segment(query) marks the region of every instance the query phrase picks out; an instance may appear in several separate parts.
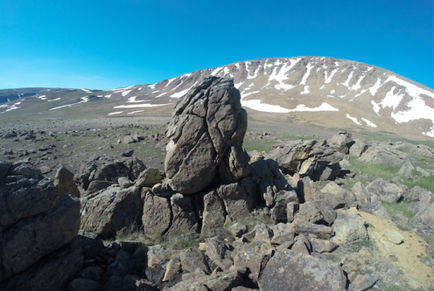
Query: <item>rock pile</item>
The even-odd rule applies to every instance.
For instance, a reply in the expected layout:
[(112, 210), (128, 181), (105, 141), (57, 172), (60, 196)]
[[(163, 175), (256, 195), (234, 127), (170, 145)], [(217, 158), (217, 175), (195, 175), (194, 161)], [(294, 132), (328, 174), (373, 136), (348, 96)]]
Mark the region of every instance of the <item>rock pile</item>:
[(0, 161), (0, 290), (63, 290), (69, 282), (81, 268), (83, 261), (82, 248), (73, 242), (79, 229), (80, 221), (79, 209), (80, 205), (78, 199), (58, 189), (69, 183), (59, 179), (60, 187), (48, 179), (43, 178), (39, 169), (27, 162), (19, 162)]

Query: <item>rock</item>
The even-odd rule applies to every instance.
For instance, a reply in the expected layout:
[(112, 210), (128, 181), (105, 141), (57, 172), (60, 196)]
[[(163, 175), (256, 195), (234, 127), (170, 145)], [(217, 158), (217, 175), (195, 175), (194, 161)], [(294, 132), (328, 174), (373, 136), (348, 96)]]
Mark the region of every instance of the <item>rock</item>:
[(312, 248), (312, 252), (323, 253), (330, 253), (334, 251), (339, 245), (331, 241), (319, 239), (317, 238), (309, 238)]
[(39, 178), (42, 174), (39, 168), (27, 162), (22, 162), (18, 161), (13, 164), (14, 165), (10, 168), (9, 173), (11, 175), (21, 175), (28, 178)]
[(100, 283), (89, 279), (81, 278), (80, 278), (72, 280), (68, 286), (68, 287), (70, 291), (102, 291), (103, 287)]
[(178, 193), (170, 197), (170, 203), (172, 211), (172, 220), (171, 225), (169, 229), (165, 235), (169, 237), (174, 235), (195, 232), (197, 231), (199, 226), (199, 222), (196, 216), (194, 208), (193, 198), (192, 196), (184, 195)]
[(286, 210), (287, 218), (287, 222), (289, 223), (293, 222), (294, 219), (297, 212), (299, 208), (299, 204), (294, 202), (291, 202), (287, 204)]
[(345, 290), (346, 279), (343, 273), (340, 269), (338, 265), (332, 262), (319, 259), (311, 256), (293, 252), (289, 249), (284, 251), (277, 251), (274, 256), (270, 259), (261, 276), (258, 283), (260, 290), (274, 291), (289, 290), (322, 290)]
[(148, 191), (145, 196), (143, 204), (143, 211), (142, 222), (144, 229), (145, 235), (151, 235), (162, 234), (166, 232), (170, 226), (172, 214), (169, 199), (161, 197), (156, 196)]
[(181, 265), (182, 265), (182, 269), (188, 272), (193, 273), (198, 269), (199, 269), (206, 274), (210, 274), (211, 272), (207, 263), (205, 255), (200, 251), (196, 249), (190, 248), (183, 250), (180, 255)]
[(385, 144), (381, 144), (374, 147), (370, 147), (366, 152), (365, 151), (359, 159), (360, 163), (361, 162), (370, 164), (381, 165), (401, 166), (409, 159), (408, 155)]
[(396, 175), (401, 176), (403, 176), (409, 179), (412, 177), (412, 173), (415, 169), (415, 168), (410, 161), (411, 160), (406, 160), (400, 169), (396, 174)]
[(122, 189), (113, 186), (93, 196), (87, 196), (81, 199), (81, 221), (80, 228), (84, 230), (94, 232), (104, 239), (113, 238), (117, 232), (123, 229), (132, 229), (137, 228), (140, 224), (140, 219), (142, 215), (143, 208), (140, 196), (139, 188), (134, 186), (126, 189)]
[[(424, 193), (433, 194), (429, 191), (425, 189), (424, 189), (419, 186), (415, 186), (408, 192), (405, 194), (404, 195), (404, 199), (402, 199), (406, 202), (415, 202), (419, 201), (421, 196), (423, 195), (427, 195)], [(430, 204), (428, 203), (429, 204), (425, 206), (427, 206)]]
[(276, 194), (274, 198), (275, 202), (275, 204), (273, 208), (272, 208), (270, 212), (271, 214), (271, 218), (276, 222), (282, 222), (286, 223), (288, 217), (286, 212), (288, 203), (298, 203), (298, 198), (296, 193), (293, 189), (292, 191), (281, 191)]
[(374, 215), (378, 217), (383, 219), (390, 220), (392, 219), (391, 215), (389, 214), (380, 201), (377, 201), (369, 203), (361, 208), (360, 211), (369, 213)]
[(83, 230), (79, 230), (76, 240), (78, 244), (82, 247), (85, 260), (96, 259), (96, 258), (99, 253), (104, 247), (104, 245), (101, 239), (97, 234), (90, 232), (85, 231)]
[(101, 282), (103, 278), (104, 272), (104, 271), (101, 267), (97, 266), (89, 266), (80, 271), (79, 277), (98, 282)]
[(356, 206), (355, 204), (356, 198), (353, 193), (349, 191), (345, 188), (338, 185), (334, 182), (329, 182), (321, 191), (327, 198), (334, 197), (332, 198), (344, 199), (349, 207)]
[(9, 171), (12, 166), (12, 162), (4, 160), (0, 160), (0, 181), (4, 178), (5, 178)]
[(218, 228), (224, 226), (226, 214), (225, 206), (221, 198), (220, 198), (215, 190), (212, 190), (211, 192), (203, 194), (203, 200), (204, 206), (202, 224), (202, 232), (205, 232), (209, 230)]
[(342, 211), (338, 211), (338, 215), (337, 219), (333, 222), (333, 231), (335, 232), (335, 236), (331, 240), (331, 241), (340, 245), (354, 242), (360, 240), (362, 240), (367, 237), (367, 231), (365, 225), (366, 222), (361, 216), (348, 214)]
[(232, 235), (235, 239), (240, 237), (245, 233), (247, 232), (247, 226), (240, 222), (235, 222), (227, 226), (227, 229)]
[(363, 206), (370, 202), (371, 195), (369, 191), (364, 186), (361, 182), (356, 182), (351, 189), (351, 191), (354, 195), (355, 196), (357, 201), (360, 206)]
[(6, 278), (25, 270), (45, 256), (61, 248), (73, 240), (78, 232), (80, 219), (79, 214), (79, 210), (80, 204), (77, 198), (66, 195), (62, 195), (52, 182), (44, 179), (31, 189), (22, 189), (15, 192), (1, 193), (0, 198), (0, 248), (0, 272), (3, 273), (1, 277)]
[(136, 180), (140, 173), (146, 168), (142, 161), (141, 161), (136, 158), (126, 158), (116, 159), (106, 156), (95, 156), (82, 165), (80, 169), (80, 173), (78, 176), (77, 181), (84, 190), (88, 190), (89, 184), (93, 181), (101, 181), (113, 183), (117, 183), (118, 177), (127, 177), (132, 181)]
[(76, 197), (80, 198), (80, 192), (74, 182), (73, 177), (74, 179), (74, 174), (70, 172), (67, 168), (62, 165), (57, 171), (54, 178), (54, 183), (59, 189), (63, 194), (69, 194)]
[(237, 221), (249, 216), (251, 211), (253, 211), (256, 203), (255, 194), (255, 186), (250, 178), (245, 178), (238, 182), (226, 185), (221, 185), (216, 191), (218, 195), (223, 202), (225, 207), (226, 217), (226, 223)]
[(271, 245), (271, 240), (273, 236), (273, 231), (266, 225), (262, 223), (258, 223), (260, 224), (256, 224), (254, 228), (255, 234), (254, 240), (258, 241), (262, 241), (266, 242)]
[(320, 210), (320, 212), (323, 217), (323, 222), (324, 222), (329, 226), (331, 226), (337, 217), (337, 212), (329, 205), (324, 205)]
[(134, 137), (127, 135), (129, 136), (125, 136), (123, 139), (123, 143), (128, 144), (129, 144), (133, 143), (138, 142), (132, 138)]
[(119, 177), (118, 179), (118, 183), (121, 188), (124, 189), (129, 187), (133, 185), (134, 183), (131, 181), (126, 177)]
[(414, 218), (422, 222), (423, 223), (432, 230), (434, 231), (434, 202), (433, 202), (424, 210), (416, 215)]
[(360, 274), (352, 281), (349, 290), (352, 291), (363, 291), (369, 289), (377, 282), (379, 278), (378, 275), (374, 274), (366, 274), (364, 275)]
[(204, 291), (208, 290), (219, 291), (228, 291), (233, 289), (231, 288), (241, 285), (243, 281), (243, 275), (237, 271), (228, 271), (225, 272), (214, 274), (210, 276), (202, 276), (193, 278), (188, 280), (184, 280), (173, 286), (168, 288), (163, 289), (166, 291), (183, 291), (187, 290), (196, 291)]
[(123, 249), (120, 249), (117, 253), (114, 262), (108, 266), (108, 267), (105, 274), (106, 277), (117, 276), (123, 277), (129, 274), (134, 268), (134, 257), (133, 253), (128, 252)]
[(238, 268), (243, 268), (248, 269), (250, 273), (249, 273), (248, 277), (255, 283), (257, 283), (259, 278), (260, 278), (261, 274), (268, 262), (271, 257), (272, 253), (271, 252), (261, 253), (256, 253), (248, 251), (249, 252), (238, 252), (234, 257), (234, 266)]
[(301, 223), (305, 222), (316, 223), (321, 221), (325, 218), (324, 217), (317, 207), (315, 203), (309, 202), (305, 202), (305, 203), (301, 205), (300, 210), (295, 216), (294, 221), (295, 219), (295, 223)]
[(177, 102), (172, 112), (173, 119), (168, 127), (167, 136), (170, 140), (166, 149), (165, 170), (169, 185), (176, 192), (187, 194), (193, 194), (205, 189), (214, 181), (219, 180), (223, 183), (233, 183), (249, 174), (248, 162), (249, 158), (247, 154), (241, 146), (247, 127), (247, 112), (241, 108), (239, 91), (234, 87), (232, 79), (224, 79), (211, 76), (206, 78)]
[(380, 200), (383, 200), (391, 202), (396, 202), (401, 199), (401, 198), (405, 193), (405, 192), (402, 188), (395, 184), (386, 182), (381, 178), (377, 178), (377, 179), (371, 182), (366, 188), (371, 194), (376, 195), (378, 196)]
[(297, 189), (301, 192), (301, 196), (304, 198), (299, 200), (303, 201), (301, 202), (308, 201), (313, 201), (325, 198), (325, 196), (317, 186), (315, 182), (314, 182), (308, 177), (304, 177), (302, 180), (301, 186)]
[(308, 223), (295, 223), (295, 232), (299, 234), (310, 235), (308, 234), (313, 234), (322, 239), (329, 239), (332, 235), (333, 234), (333, 230), (331, 227), (327, 227), (327, 226)]
[(300, 253), (306, 255), (310, 255), (312, 248), (310, 243), (307, 239), (303, 234), (299, 234), (297, 237), (295, 242), (291, 248), (291, 252), (292, 251), (295, 253)]
[(385, 230), (385, 234), (388, 240), (393, 243), (398, 245), (402, 243), (403, 241), (403, 236), (397, 231), (387, 228)]
[(359, 139), (355, 139), (354, 142), (354, 144), (350, 147), (349, 152), (350, 156), (360, 157), (363, 154), (372, 146), (371, 144), (365, 141)]
[(149, 168), (142, 171), (137, 179), (136, 185), (139, 187), (152, 187), (156, 184), (160, 182), (161, 178), (161, 173), (159, 169), (153, 168)]
[(329, 139), (327, 143), (332, 146), (336, 146), (342, 154), (348, 154), (349, 150), (350, 145), (351, 146), (353, 142), (351, 133), (346, 131), (341, 131), (336, 134), (330, 139)]
[(228, 251), (229, 251), (225, 244), (222, 240), (215, 238), (207, 238), (206, 241), (206, 255), (218, 266), (224, 270), (228, 270), (232, 264), (233, 263), (229, 260)]
[[(65, 290), (71, 280), (75, 278), (77, 274), (82, 267), (83, 263), (82, 249), (75, 244), (71, 243), (49, 254), (22, 272), (7, 279), (0, 282), (0, 290), (5, 291), (31, 290), (40, 291), (46, 290), (61, 291)], [(57, 232), (61, 233), (61, 229)], [(24, 254), (19, 255), (24, 257)], [(33, 251), (35, 249), (29, 248)]]
[(419, 210), (416, 215), (420, 214), (428, 208), (430, 204), (434, 202), (434, 195), (429, 191), (423, 191), (419, 196)]

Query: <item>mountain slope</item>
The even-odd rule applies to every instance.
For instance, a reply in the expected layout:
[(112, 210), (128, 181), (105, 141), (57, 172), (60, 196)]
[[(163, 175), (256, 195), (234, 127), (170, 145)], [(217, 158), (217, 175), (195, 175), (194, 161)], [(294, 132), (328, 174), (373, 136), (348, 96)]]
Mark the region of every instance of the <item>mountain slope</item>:
[[(221, 67), (201, 70), (186, 74), (150, 85), (138, 85), (106, 91), (81, 91), (83, 99), (75, 99), (75, 102), (57, 101), (59, 106), (54, 106), (44, 109), (52, 112), (73, 106), (85, 108), (83, 104), (92, 96), (101, 101), (93, 110), (93, 114), (124, 116), (138, 115), (151, 112), (169, 112), (175, 102), (203, 78), (212, 75), (223, 77), (233, 77), (235, 86), (241, 91), (242, 106), (248, 109), (250, 116), (287, 123), (307, 124), (327, 127), (371, 130), (392, 132), (405, 137), (434, 137), (434, 90), (381, 68), (358, 62), (325, 57), (298, 57), (290, 58), (264, 59), (239, 62)], [(47, 102), (51, 98), (47, 95)], [(5, 107), (2, 111), (10, 109)]]

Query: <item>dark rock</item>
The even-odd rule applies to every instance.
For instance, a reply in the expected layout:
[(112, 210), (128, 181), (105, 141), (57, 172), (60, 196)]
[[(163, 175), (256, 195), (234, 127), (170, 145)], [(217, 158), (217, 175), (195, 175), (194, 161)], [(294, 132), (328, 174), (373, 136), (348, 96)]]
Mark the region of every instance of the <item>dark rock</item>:
[(7, 175), (9, 171), (12, 166), (12, 162), (7, 161), (3, 160), (0, 160), (0, 180), (2, 180)]
[(200, 84), (193, 88), (182, 98), (178, 101), (173, 110), (173, 119), (168, 128), (167, 135), (170, 141), (166, 149), (165, 170), (170, 186), (174, 191), (186, 194), (193, 194), (205, 189), (214, 181), (219, 179), (223, 183), (232, 183), (248, 175), (249, 171), (248, 163), (249, 157), (241, 146), (247, 127), (247, 115), (245, 110), (241, 108), (239, 91), (234, 87), (232, 79), (223, 79), (215, 77), (207, 77)]
[(289, 249), (284, 251), (278, 251), (270, 260), (265, 268), (259, 281), (259, 286), (260, 290), (274, 291), (289, 290), (322, 290), (320, 291), (328, 290), (332, 291), (345, 290), (346, 279), (343, 273), (337, 264), (329, 261), (325, 261), (311, 256), (293, 252)]
[(405, 192), (402, 188), (395, 184), (386, 182), (381, 178), (378, 178), (369, 184), (366, 188), (370, 193), (374, 195), (374, 194), (378, 196), (380, 200), (383, 200), (391, 202), (396, 202), (401, 199), (401, 198), (405, 193)]
[(69, 194), (76, 197), (80, 198), (80, 193), (78, 189), (73, 180), (74, 176), (74, 174), (70, 172), (67, 168), (62, 165), (57, 171), (55, 175), (54, 182), (55, 185), (58, 186), (60, 191), (64, 194)]
[(69, 290), (72, 291), (102, 291), (103, 287), (100, 283), (89, 279), (83, 278), (77, 278), (70, 282), (68, 286)]
[(169, 199), (161, 197), (156, 196), (149, 192), (145, 196), (143, 210), (142, 223), (144, 227), (144, 231), (146, 235), (152, 235), (161, 234), (168, 230), (171, 222), (172, 214), (170, 203)]
[(172, 211), (172, 220), (171, 225), (169, 229), (165, 235), (169, 237), (174, 235), (181, 234), (190, 233), (198, 231), (199, 223), (195, 213), (193, 201), (193, 196), (185, 196), (179, 193), (178, 193), (170, 197), (170, 203)]
[(265, 267), (272, 256), (272, 252), (261, 253), (247, 252), (238, 252), (234, 257), (234, 266), (238, 268), (243, 268), (248, 269), (249, 272), (248, 277), (255, 283), (257, 283)]
[(310, 235), (308, 234), (313, 234), (322, 239), (328, 239), (332, 236), (333, 232), (332, 228), (327, 226), (308, 223), (298, 223), (300, 224), (295, 224), (295, 232), (299, 234)]

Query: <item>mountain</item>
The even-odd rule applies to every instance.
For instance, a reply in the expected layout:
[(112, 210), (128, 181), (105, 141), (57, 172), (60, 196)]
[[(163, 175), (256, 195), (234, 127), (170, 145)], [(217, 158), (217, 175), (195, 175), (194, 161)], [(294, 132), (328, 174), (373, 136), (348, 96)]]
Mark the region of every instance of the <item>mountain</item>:
[(0, 103), (4, 103), (10, 101), (12, 101), (16, 99), (20, 99), (26, 97), (33, 96), (39, 94), (43, 94), (49, 92), (54, 92), (64, 90), (66, 90), (62, 88), (19, 88), (15, 89), (10, 89), (0, 90)]
[[(334, 128), (343, 128), (389, 132), (408, 138), (434, 137), (434, 90), (384, 69), (363, 63), (326, 57), (297, 57), (287, 58), (264, 59), (239, 62), (216, 68), (200, 70), (153, 84), (131, 86), (107, 91), (92, 91), (84, 89), (76, 91), (75, 97), (55, 97), (57, 93), (45, 94), (44, 99), (39, 95), (30, 98), (38, 102), (57, 100), (44, 108), (33, 104), (33, 108), (48, 111), (53, 115), (56, 110), (60, 110), (73, 106), (103, 116), (129, 116), (155, 112), (168, 115), (174, 103), (203, 78), (212, 75), (223, 77), (232, 77), (236, 88), (240, 90), (243, 107), (247, 109), (250, 117), (275, 121), (287, 124), (293, 123)], [(0, 105), (0, 112), (25, 105), (19, 104)], [(98, 106), (84, 107), (83, 103), (100, 100)]]

